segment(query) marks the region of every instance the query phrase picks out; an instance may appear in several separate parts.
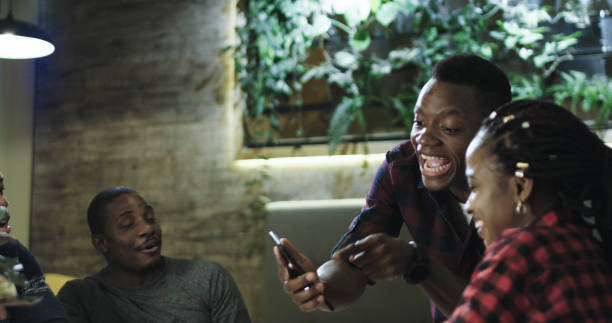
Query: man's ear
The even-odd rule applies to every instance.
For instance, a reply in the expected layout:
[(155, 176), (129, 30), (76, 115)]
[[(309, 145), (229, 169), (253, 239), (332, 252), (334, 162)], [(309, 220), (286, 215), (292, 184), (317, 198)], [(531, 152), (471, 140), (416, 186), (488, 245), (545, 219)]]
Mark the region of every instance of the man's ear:
[(97, 250), (103, 254), (106, 254), (109, 250), (108, 245), (105, 238), (101, 235), (99, 234), (96, 234), (92, 235), (92, 244), (96, 250)]
[(511, 179), (514, 189), (515, 198), (516, 200), (524, 203), (531, 197), (533, 193), (534, 183), (533, 179), (529, 178), (522, 178), (514, 176)]

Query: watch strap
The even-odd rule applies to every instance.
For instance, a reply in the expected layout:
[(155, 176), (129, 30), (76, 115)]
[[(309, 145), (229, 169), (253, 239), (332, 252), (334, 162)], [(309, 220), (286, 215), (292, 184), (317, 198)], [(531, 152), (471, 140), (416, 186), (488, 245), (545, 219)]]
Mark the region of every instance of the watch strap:
[(403, 278), (407, 283), (416, 284), (421, 283), (428, 278), (430, 272), (429, 267), (429, 259), (427, 253), (420, 247), (419, 247), (415, 241), (410, 241), (409, 244), (415, 249), (410, 260), (409, 268), (403, 276)]

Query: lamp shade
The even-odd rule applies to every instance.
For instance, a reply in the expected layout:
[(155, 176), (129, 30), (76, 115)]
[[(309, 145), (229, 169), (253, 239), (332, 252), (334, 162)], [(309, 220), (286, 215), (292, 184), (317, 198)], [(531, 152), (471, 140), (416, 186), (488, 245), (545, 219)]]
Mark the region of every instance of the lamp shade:
[(13, 59), (23, 59), (43, 57), (49, 55), (54, 52), (55, 46), (51, 43), (47, 34), (34, 24), (29, 23), (13, 19), (12, 13), (9, 13), (6, 18), (0, 21), (0, 58)]

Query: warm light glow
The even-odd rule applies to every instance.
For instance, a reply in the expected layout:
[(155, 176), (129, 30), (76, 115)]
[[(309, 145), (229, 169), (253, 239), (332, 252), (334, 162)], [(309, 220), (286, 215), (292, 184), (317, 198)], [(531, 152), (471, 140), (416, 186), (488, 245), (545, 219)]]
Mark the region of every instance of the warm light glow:
[(295, 209), (301, 210), (316, 209), (326, 209), (339, 208), (354, 207), (358, 208), (364, 205), (364, 198), (356, 198), (354, 199), (341, 199), (319, 200), (306, 200), (284, 201), (270, 202), (266, 204), (266, 209), (269, 211), (283, 211)]
[(40, 39), (9, 34), (0, 34), (0, 58), (15, 59), (24, 59), (41, 57), (49, 55), (54, 52), (55, 46), (49, 42)]
[(369, 154), (367, 155), (361, 154), (355, 155), (345, 155), (323, 156), (295, 157), (290, 157), (263, 159), (251, 159), (235, 160), (235, 166), (239, 168), (259, 168), (264, 166), (273, 168), (276, 167), (286, 167), (303, 168), (310, 167), (314, 168), (327, 167), (336, 167), (341, 166), (345, 167), (356, 166), (361, 166), (365, 161), (369, 164), (378, 166), (385, 158), (385, 154)]

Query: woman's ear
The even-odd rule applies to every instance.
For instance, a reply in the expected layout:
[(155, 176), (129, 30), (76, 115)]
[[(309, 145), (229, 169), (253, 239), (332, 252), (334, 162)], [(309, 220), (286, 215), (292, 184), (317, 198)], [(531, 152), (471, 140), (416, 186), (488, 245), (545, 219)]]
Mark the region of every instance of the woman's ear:
[(94, 234), (92, 237), (92, 244), (96, 250), (97, 250), (103, 254), (107, 253), (109, 249), (105, 239), (102, 235), (98, 234)]
[(533, 187), (534, 181), (530, 178), (522, 178), (514, 176), (511, 179), (514, 190), (516, 200), (524, 203), (532, 196), (533, 192)]

